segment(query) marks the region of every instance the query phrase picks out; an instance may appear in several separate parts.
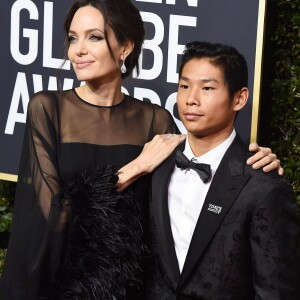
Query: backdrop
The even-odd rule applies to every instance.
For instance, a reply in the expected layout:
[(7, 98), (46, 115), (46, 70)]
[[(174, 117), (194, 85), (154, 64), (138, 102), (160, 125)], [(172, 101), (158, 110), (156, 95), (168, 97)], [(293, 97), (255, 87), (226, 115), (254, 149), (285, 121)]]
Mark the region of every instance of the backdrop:
[[(246, 58), (249, 69), (249, 87), (251, 91), (250, 100), (245, 109), (240, 113), (236, 122), (236, 128), (246, 143), (256, 138), (259, 97), (264, 16), (266, 0), (211, 0), (207, 1), (195, 0), (134, 0), (135, 4), (140, 10), (146, 29), (146, 39), (143, 52), (140, 60), (141, 71), (139, 77), (134, 77), (126, 80), (123, 85), (123, 91), (141, 100), (156, 103), (166, 108), (171, 112), (180, 130), (184, 133), (184, 128), (179, 120), (176, 105), (176, 95), (178, 76), (178, 68), (184, 46), (187, 42), (195, 40), (202, 40), (225, 43), (236, 47)], [(57, 90), (59, 81), (65, 90), (81, 84), (76, 80), (68, 60), (64, 65), (63, 70), (60, 71), (64, 56), (64, 42), (63, 23), (65, 14), (72, 0), (56, 0), (50, 1), (34, 0), (0, 1), (0, 25), (1, 35), (0, 60), (1, 64), (0, 81), (0, 179), (17, 180), (17, 175), (28, 102), (33, 93), (44, 89), (51, 90)]]

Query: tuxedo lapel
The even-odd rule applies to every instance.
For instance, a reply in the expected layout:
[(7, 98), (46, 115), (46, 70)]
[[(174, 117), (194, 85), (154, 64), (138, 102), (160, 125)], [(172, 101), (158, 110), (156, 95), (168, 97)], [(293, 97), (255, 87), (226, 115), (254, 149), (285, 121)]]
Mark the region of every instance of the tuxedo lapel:
[(183, 269), (180, 278), (178, 289), (181, 288), (194, 268), (217, 231), (222, 221), (235, 200), (243, 187), (249, 179), (249, 175), (244, 175), (243, 173), (245, 158), (245, 151), (238, 136), (236, 138), (224, 156), (216, 172), (207, 195), (197, 223), (195, 229)]
[[(151, 215), (152, 222), (154, 231), (152, 235), (153, 237), (156, 254), (164, 274), (167, 276), (166, 280), (170, 283), (173, 289), (175, 290), (178, 284), (180, 273), (178, 263), (174, 246), (174, 242), (171, 227), (168, 206), (168, 185), (175, 166), (175, 150), (170, 157), (160, 166), (157, 169), (153, 175), (152, 180)], [(184, 149), (184, 142), (176, 149)]]

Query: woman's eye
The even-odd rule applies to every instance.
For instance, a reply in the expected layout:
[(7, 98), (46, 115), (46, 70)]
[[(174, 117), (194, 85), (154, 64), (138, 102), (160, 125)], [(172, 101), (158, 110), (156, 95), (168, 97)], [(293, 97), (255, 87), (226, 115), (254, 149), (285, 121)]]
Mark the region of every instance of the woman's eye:
[(68, 42), (70, 43), (74, 42), (76, 38), (73, 36), (68, 36)]
[(95, 41), (99, 41), (103, 40), (103, 37), (101, 36), (96, 35), (92, 35), (91, 34), (90, 39)]

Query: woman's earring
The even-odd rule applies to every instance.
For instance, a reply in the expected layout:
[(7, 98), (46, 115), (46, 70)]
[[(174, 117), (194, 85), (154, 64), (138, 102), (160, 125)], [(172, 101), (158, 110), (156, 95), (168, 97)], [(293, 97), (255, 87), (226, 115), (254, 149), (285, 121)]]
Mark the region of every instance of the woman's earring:
[(121, 66), (120, 71), (121, 69), (121, 73), (125, 74), (127, 71), (127, 69), (125, 65), (125, 59), (124, 59)]

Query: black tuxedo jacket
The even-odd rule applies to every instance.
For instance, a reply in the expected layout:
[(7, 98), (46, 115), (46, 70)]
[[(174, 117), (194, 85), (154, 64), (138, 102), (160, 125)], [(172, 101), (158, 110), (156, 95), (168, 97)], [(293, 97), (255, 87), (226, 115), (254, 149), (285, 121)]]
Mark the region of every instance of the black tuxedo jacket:
[[(183, 269), (180, 275), (171, 229), (168, 208), (168, 184), (175, 165), (175, 152), (153, 173), (152, 192), (150, 202), (151, 243), (155, 261), (147, 274), (147, 299), (151, 300), (178, 299), (237, 299), (241, 300), (252, 299), (300, 299), (296, 289), (300, 277), (296, 267), (297, 251), (297, 237), (299, 233), (299, 225), (295, 199), (291, 186), (275, 172), (265, 173), (259, 170), (255, 171), (245, 163), (249, 155), (246, 147), (237, 136), (225, 154), (215, 174), (197, 222)], [(212, 205), (221, 207), (221, 211), (211, 209)], [(184, 143), (178, 147), (184, 149)]]

